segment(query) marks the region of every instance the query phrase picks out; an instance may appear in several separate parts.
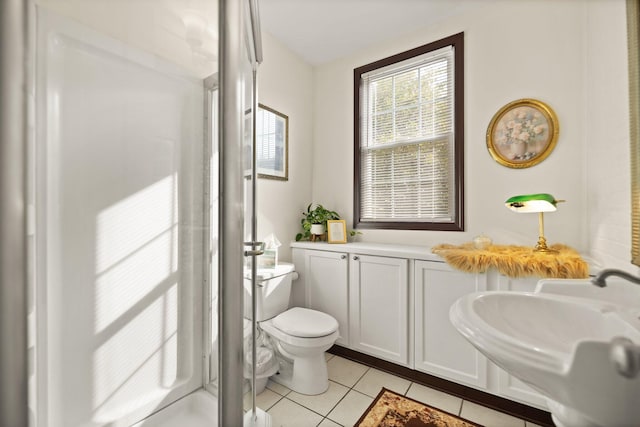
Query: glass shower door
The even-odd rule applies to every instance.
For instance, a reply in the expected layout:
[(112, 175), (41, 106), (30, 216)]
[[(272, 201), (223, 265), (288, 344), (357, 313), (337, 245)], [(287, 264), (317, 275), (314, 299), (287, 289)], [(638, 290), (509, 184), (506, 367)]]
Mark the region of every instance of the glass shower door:
[(30, 4), (34, 22), (36, 46), (32, 61), (36, 66), (31, 85), (35, 122), (31, 144), (30, 202), (35, 208), (33, 290), (35, 310), (35, 339), (30, 350), (36, 356), (31, 367), (33, 417), (39, 427), (130, 425), (203, 386), (203, 284), (207, 278), (208, 256), (203, 249), (209, 236), (207, 216), (208, 167), (205, 137), (205, 77), (218, 73), (218, 2), (214, 0), (89, 0), (38, 0)]

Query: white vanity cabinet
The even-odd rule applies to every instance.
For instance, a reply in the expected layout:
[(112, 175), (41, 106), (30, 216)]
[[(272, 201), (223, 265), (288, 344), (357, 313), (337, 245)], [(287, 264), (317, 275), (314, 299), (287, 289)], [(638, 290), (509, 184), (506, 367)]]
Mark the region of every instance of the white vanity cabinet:
[(409, 333), (408, 294), (409, 290), (408, 271), (408, 259), (402, 258), (363, 255), (356, 253), (325, 250), (305, 249), (293, 248), (293, 259), (299, 278), (294, 284), (294, 300), (292, 305), (301, 305), (330, 314), (339, 322), (340, 337), (335, 343), (349, 348), (406, 366), (409, 364)]
[(356, 254), (349, 254), (350, 336), (351, 348), (404, 366), (409, 366), (409, 314), (408, 305), (409, 299), (408, 260), (404, 259)]
[(294, 251), (294, 264), (300, 279), (292, 286), (297, 287), (302, 286), (304, 294), (304, 303), (292, 305), (303, 305), (309, 308), (326, 313), (332, 316), (338, 321), (340, 337), (335, 343), (350, 348), (349, 325), (349, 316), (348, 253), (313, 250), (304, 250), (302, 251)]
[(482, 274), (469, 274), (454, 269), (425, 247), (358, 243), (336, 244), (299, 242), (292, 244), (292, 257), (300, 278), (293, 283), (292, 305), (304, 306), (325, 312), (338, 319), (341, 337), (337, 342), (340, 346), (419, 371), (546, 410), (545, 398), (491, 362), (477, 350), (454, 328), (449, 319), (450, 306), (460, 297), (478, 291), (534, 291), (538, 278), (514, 279), (499, 275), (494, 269)]
[(415, 305), (415, 334), (414, 351), (415, 369), (460, 383), (482, 389), (487, 389), (487, 377), (488, 359), (477, 350), (454, 328), (449, 319), (449, 309), (456, 300), (468, 293), (487, 290), (487, 274), (470, 274), (456, 271), (443, 262), (421, 261), (417, 260), (414, 267)]

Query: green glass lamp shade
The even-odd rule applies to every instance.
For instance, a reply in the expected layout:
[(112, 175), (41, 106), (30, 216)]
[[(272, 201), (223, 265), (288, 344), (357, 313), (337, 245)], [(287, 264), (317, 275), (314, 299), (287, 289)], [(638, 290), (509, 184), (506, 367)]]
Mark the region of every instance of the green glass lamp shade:
[(506, 207), (516, 212), (525, 213), (552, 212), (556, 210), (556, 206), (559, 201), (555, 199), (552, 195), (545, 193), (538, 194), (520, 195), (509, 198), (505, 203)]

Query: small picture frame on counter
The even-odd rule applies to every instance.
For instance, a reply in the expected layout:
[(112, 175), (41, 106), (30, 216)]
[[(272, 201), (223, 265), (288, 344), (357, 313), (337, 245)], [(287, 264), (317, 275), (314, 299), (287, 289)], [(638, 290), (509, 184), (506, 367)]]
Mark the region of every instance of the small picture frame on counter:
[(327, 237), (328, 243), (347, 243), (346, 221), (344, 220), (327, 220)]

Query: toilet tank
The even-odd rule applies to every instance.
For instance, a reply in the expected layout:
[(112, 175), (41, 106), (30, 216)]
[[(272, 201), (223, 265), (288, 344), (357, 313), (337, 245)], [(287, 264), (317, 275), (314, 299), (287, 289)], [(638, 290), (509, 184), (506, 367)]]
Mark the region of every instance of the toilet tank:
[[(258, 322), (270, 319), (287, 310), (289, 306), (294, 265), (289, 263), (280, 263), (274, 268), (262, 269), (258, 269), (256, 277), (257, 295), (256, 318)], [(244, 282), (244, 317), (248, 319), (252, 319), (251, 301), (251, 290), (250, 271), (246, 271)]]

